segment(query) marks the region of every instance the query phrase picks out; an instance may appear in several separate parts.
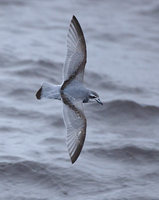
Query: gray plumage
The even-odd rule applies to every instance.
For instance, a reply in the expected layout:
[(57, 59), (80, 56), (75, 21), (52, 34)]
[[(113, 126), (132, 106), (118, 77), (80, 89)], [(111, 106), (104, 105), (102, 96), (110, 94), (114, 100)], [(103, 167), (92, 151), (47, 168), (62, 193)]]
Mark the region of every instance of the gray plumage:
[(72, 163), (76, 161), (82, 149), (84, 143), (86, 132), (87, 121), (83, 111), (83, 103), (88, 103), (91, 99), (95, 100), (99, 103), (102, 104), (97, 93), (90, 90), (85, 87), (83, 83), (84, 70), (85, 68), (87, 54), (86, 47), (85, 39), (80, 25), (78, 21), (75, 16), (73, 16), (70, 25), (67, 38), (67, 52), (66, 59), (64, 64), (63, 79), (63, 83), (57, 86), (47, 83), (43, 83), (41, 87), (36, 94), (37, 99), (45, 98), (63, 100), (63, 115), (65, 124), (67, 131), (67, 144), (68, 150)]

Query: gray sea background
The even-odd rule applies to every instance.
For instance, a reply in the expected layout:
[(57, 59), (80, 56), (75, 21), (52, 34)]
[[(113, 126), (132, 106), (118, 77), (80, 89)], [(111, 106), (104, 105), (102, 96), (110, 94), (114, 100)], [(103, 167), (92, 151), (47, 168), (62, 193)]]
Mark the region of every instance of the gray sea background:
[[(104, 200), (159, 200), (159, 0), (153, 0), (67, 0), (0, 0), (0, 200)], [(86, 86), (98, 92), (104, 105), (93, 103), (84, 105), (85, 113), (88, 121), (87, 134), (84, 146), (79, 158), (74, 165), (71, 164), (65, 140), (66, 132), (62, 116), (62, 102), (55, 100), (36, 101), (35, 94), (40, 87), (42, 82), (49, 82), (55, 84), (60, 84), (62, 80), (62, 70), (66, 54), (66, 37), (72, 15), (76, 16), (82, 27), (86, 39), (88, 56), (85, 74), (85, 82)]]

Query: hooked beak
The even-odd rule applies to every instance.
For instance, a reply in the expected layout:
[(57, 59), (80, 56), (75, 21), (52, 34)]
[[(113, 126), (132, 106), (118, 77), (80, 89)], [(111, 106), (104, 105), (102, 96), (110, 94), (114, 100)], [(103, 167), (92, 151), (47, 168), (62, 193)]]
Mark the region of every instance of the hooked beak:
[(94, 99), (100, 104), (103, 105), (103, 104), (99, 98)]

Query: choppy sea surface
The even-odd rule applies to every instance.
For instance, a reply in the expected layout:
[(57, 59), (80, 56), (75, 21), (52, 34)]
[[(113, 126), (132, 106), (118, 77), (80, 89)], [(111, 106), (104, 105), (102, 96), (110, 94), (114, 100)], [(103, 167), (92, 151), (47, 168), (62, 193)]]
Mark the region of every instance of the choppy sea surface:
[[(154, 0), (82, 0), (78, 1), (72, 0), (68, 1), (54, 0), (0, 0), (0, 200), (56, 200), (60, 199), (83, 200), (159, 200), (159, 52), (159, 0)], [(96, 103), (83, 105), (88, 122), (86, 142), (79, 158), (73, 166), (69, 158), (65, 141), (66, 132), (62, 116), (62, 102), (54, 100), (36, 101), (35, 94), (43, 81), (58, 84), (62, 81), (62, 69), (66, 53), (66, 37), (69, 24), (73, 14), (77, 17), (83, 29), (87, 43), (88, 59), (86, 67), (85, 80), (86, 86), (98, 92), (105, 105), (101, 106)]]

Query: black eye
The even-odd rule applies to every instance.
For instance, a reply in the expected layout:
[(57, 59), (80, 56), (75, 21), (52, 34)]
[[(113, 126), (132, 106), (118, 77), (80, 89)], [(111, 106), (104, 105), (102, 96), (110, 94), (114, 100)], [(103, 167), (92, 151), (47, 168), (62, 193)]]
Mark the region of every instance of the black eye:
[(89, 98), (92, 99), (96, 98), (96, 96), (94, 95), (90, 95)]

